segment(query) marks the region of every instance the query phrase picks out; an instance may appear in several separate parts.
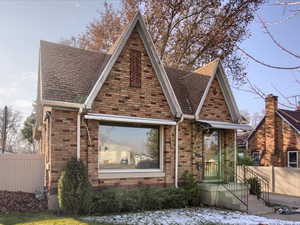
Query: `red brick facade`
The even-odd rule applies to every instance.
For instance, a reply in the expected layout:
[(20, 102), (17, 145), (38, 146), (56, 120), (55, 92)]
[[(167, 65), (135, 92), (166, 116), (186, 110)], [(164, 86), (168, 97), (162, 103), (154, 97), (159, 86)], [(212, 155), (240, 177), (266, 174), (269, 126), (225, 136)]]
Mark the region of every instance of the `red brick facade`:
[[(143, 42), (136, 31), (134, 31), (113, 67), (92, 106), (91, 113), (111, 114), (116, 115), (148, 118), (173, 120), (179, 120), (173, 117), (167, 101), (146, 51)], [(163, 150), (163, 165), (165, 176), (161, 177), (129, 178), (100, 179), (98, 171), (98, 153), (99, 139), (98, 135), (99, 121), (95, 120), (88, 120), (84, 119), (84, 112), (81, 116), (80, 139), (80, 157), (86, 164), (88, 168), (88, 174), (93, 187), (122, 186), (153, 185), (166, 186), (175, 184), (175, 126), (163, 126), (164, 137)], [(44, 113), (44, 130), (42, 134), (41, 147), (47, 158), (46, 175), (46, 184), (51, 189), (55, 189), (61, 172), (67, 162), (72, 157), (76, 157), (77, 147), (77, 123), (78, 109), (62, 108), (55, 107), (46, 109)], [(200, 181), (202, 178), (202, 172), (201, 164), (203, 157), (203, 137), (201, 127), (193, 120), (184, 120), (179, 126), (179, 179), (184, 171), (191, 171)], [(204, 104), (201, 113), (201, 119), (224, 121), (229, 122), (231, 119), (219, 84), (216, 79), (212, 85)], [(131, 87), (130, 82), (130, 50), (137, 50), (141, 52), (141, 87)], [(234, 130), (222, 130), (222, 146), (224, 149), (229, 148), (233, 148), (234, 138)], [(48, 111), (48, 117), (46, 117), (46, 111)]]
[[(248, 140), (248, 149), (250, 153), (256, 152), (260, 152), (260, 164), (264, 166), (271, 166), (269, 165), (285, 167), (287, 166), (287, 151), (300, 151), (300, 136), (298, 132), (285, 120), (277, 114), (278, 108), (278, 103), (277, 96), (269, 95), (266, 99), (266, 113), (264, 118), (253, 133)], [(298, 158), (299, 162), (298, 163), (300, 166), (300, 159)]]
[(218, 81), (216, 77), (212, 83), (205, 100), (201, 111), (199, 117), (200, 119), (209, 120), (221, 121), (228, 122), (232, 122), (232, 121), (226, 102)]

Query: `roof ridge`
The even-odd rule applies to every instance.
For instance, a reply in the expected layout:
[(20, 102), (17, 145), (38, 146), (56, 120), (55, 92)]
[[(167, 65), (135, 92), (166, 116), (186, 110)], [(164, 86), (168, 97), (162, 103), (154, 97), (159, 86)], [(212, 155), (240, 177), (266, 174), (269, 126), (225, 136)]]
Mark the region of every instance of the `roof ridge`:
[[(291, 115), (290, 115), (287, 113), (286, 113), (284, 109), (278, 109), (279, 112), (281, 112), (286, 116), (293, 120), (297, 123), (300, 123), (300, 121), (295, 118)], [(287, 111), (295, 112), (296, 111), (288, 110)]]

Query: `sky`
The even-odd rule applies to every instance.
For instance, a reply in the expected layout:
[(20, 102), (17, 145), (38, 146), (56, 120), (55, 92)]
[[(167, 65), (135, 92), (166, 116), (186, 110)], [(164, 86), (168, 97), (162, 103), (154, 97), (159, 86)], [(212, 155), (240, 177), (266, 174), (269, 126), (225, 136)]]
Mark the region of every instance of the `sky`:
[[(32, 104), (36, 97), (38, 59), (39, 51), (39, 40), (45, 40), (53, 42), (57, 42), (83, 32), (89, 23), (98, 17), (98, 12), (103, 9), (104, 0), (0, 0), (0, 25), (1, 29), (0, 42), (0, 107), (7, 105), (12, 106), (21, 112), (24, 117), (30, 114), (32, 108)], [(300, 71), (282, 70), (277, 70), (264, 67), (250, 60), (244, 59), (247, 64), (247, 71), (249, 79), (266, 93), (280, 94), (273, 87), (277, 88), (286, 96), (300, 95), (300, 85), (295, 83), (295, 78), (300, 78)], [(263, 31), (261, 25), (257, 19), (248, 27), (252, 34), (250, 38), (242, 42), (241, 46), (250, 53), (263, 61), (273, 65), (290, 66), (300, 65), (299, 59), (295, 58), (284, 53), (277, 48)], [(270, 25), (270, 30), (279, 41), (287, 48), (300, 54), (300, 47), (299, 43), (300, 33), (300, 15), (280, 24)], [(245, 110), (251, 113), (263, 111), (264, 106), (264, 100), (250, 93), (233, 89), (233, 92), (240, 110)], [(277, 21), (282, 19), (289, 15), (292, 9), (277, 6), (269, 2), (262, 6), (258, 14), (268, 21)], [(120, 0), (108, 0), (115, 7), (119, 7)], [(279, 98), (280, 101), (284, 101), (284, 98)]]

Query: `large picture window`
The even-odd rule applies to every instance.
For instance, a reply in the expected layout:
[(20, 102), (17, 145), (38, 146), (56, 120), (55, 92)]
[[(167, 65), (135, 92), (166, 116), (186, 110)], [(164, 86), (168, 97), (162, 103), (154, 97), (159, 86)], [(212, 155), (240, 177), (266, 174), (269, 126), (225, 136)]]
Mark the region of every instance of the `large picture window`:
[(161, 150), (160, 137), (160, 126), (137, 126), (117, 124), (100, 124), (99, 129), (99, 146), (98, 161), (100, 170), (115, 170), (160, 169)]

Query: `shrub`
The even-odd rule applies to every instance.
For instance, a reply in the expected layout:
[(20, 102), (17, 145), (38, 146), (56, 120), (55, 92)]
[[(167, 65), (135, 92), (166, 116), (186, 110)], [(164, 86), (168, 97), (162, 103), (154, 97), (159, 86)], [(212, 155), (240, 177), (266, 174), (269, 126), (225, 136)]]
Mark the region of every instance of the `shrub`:
[(250, 185), (250, 194), (256, 195), (259, 200), (261, 196), (261, 185), (258, 179), (259, 178), (253, 177), (255, 178), (251, 178), (247, 179), (247, 183), (251, 184)]
[(74, 158), (72, 158), (67, 164), (65, 169), (62, 173), (58, 185), (58, 195), (59, 207), (64, 213), (76, 215), (85, 214), (89, 214), (91, 205), (92, 193), (91, 186), (88, 180), (88, 174), (87, 169), (83, 162), (79, 161)]
[(187, 206), (187, 203), (184, 189), (180, 188), (168, 187), (164, 188), (156, 187), (140, 187), (138, 188), (129, 189), (121, 188), (115, 188), (105, 189), (94, 194), (93, 203), (93, 207), (92, 212), (102, 214), (111, 213), (130, 212), (137, 211), (156, 210), (172, 208), (182, 208)]
[(200, 196), (201, 192), (199, 188), (198, 184), (193, 174), (187, 171), (185, 171), (181, 179), (180, 187), (181, 187), (184, 189), (185, 193), (185, 198), (187, 202), (188, 206), (194, 206), (192, 207), (200, 206), (201, 202), (200, 201)]

